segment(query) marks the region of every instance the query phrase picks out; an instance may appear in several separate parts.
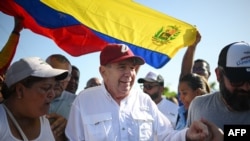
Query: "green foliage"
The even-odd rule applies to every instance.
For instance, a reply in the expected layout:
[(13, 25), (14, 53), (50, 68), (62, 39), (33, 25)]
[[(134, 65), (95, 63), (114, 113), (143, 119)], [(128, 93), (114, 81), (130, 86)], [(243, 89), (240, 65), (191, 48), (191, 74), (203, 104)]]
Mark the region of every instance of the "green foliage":
[(170, 91), (169, 87), (165, 86), (167, 87), (164, 87), (164, 90), (163, 95), (167, 98), (176, 97), (177, 95), (177, 93), (173, 91)]
[(212, 90), (215, 90), (216, 88), (216, 84), (218, 83), (214, 82), (211, 82), (209, 85)]

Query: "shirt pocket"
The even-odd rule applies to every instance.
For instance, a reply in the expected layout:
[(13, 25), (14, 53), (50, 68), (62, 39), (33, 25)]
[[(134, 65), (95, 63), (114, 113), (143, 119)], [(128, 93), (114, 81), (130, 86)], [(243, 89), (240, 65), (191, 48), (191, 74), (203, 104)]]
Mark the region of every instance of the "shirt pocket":
[(112, 117), (111, 113), (99, 113), (101, 114), (89, 115), (84, 117), (84, 126), (85, 140), (96, 141), (98, 141), (103, 140), (101, 141), (109, 140), (113, 140), (114, 138), (112, 126)]
[(133, 120), (134, 120), (134, 124), (132, 125), (134, 125), (133, 129), (134, 129), (137, 134), (138, 132), (138, 139), (136, 140), (143, 141), (149, 141), (153, 140), (153, 118), (150, 114), (146, 113), (135, 113), (137, 114), (132, 114)]

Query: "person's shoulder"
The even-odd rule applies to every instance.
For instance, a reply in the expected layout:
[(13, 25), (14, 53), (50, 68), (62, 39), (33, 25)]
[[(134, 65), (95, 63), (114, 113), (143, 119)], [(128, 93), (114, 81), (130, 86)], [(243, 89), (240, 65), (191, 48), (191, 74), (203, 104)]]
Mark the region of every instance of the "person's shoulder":
[(192, 101), (193, 104), (203, 104), (211, 102), (209, 101), (214, 101), (214, 97), (215, 98), (220, 94), (218, 93), (220, 92), (216, 91), (211, 93), (198, 96), (195, 97)]
[(147, 98), (151, 99), (149, 95), (143, 92), (142, 90), (138, 89), (133, 89), (130, 91), (130, 95), (136, 95), (140, 97), (141, 98), (146, 98), (147, 100)]
[(141, 101), (147, 102), (146, 101), (150, 103), (152, 101), (154, 103), (148, 94), (144, 93), (142, 90), (138, 89), (132, 89), (130, 92), (129, 97), (136, 97)]
[(213, 92), (206, 94), (194, 97), (196, 98), (194, 99), (207, 99), (216, 97), (219, 93), (219, 91), (213, 91)]
[(76, 97), (76, 95), (70, 92), (65, 90), (65, 92), (64, 90), (62, 95), (70, 97)]
[(178, 109), (180, 107), (178, 105), (167, 99), (168, 98), (163, 97), (162, 101), (166, 106)]
[(103, 93), (107, 93), (107, 91), (106, 91), (104, 86), (94, 86), (96, 87), (92, 87), (85, 89), (84, 89), (78, 93), (77, 97), (81, 98), (84, 97), (84, 99), (92, 97), (97, 97), (95, 98), (100, 97), (97, 95), (101, 95)]
[(64, 91), (63, 91), (62, 95), (62, 99), (66, 99), (69, 100), (77, 98), (76, 97), (76, 95), (71, 93), (72, 92)]
[(0, 104), (0, 115), (3, 116), (3, 114), (5, 111), (3, 105), (4, 104)]

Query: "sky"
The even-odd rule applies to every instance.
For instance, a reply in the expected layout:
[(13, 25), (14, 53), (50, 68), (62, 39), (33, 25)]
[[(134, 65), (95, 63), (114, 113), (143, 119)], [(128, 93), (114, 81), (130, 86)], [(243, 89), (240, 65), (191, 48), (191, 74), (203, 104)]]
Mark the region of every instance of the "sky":
[[(208, 61), (211, 68), (211, 76), (209, 79), (209, 83), (213, 82), (217, 82), (214, 70), (217, 65), (218, 55), (223, 47), (235, 41), (244, 41), (250, 43), (250, 0), (208, 0), (204, 1), (196, 0), (190, 0), (186, 1), (180, 0), (136, 0), (136, 2), (178, 19), (196, 26), (202, 36), (201, 40), (196, 49), (194, 59), (202, 58)], [(70, 60), (72, 65), (76, 65), (80, 70), (80, 81), (77, 93), (84, 89), (85, 86), (88, 79), (92, 77), (97, 77), (102, 79), (99, 73), (99, 56), (100, 52), (97, 52), (76, 57), (71, 56), (57, 46), (54, 41), (46, 37), (34, 33), (28, 29), (21, 30), (20, 40), (14, 57), (12, 62), (19, 60), (21, 58), (31, 56), (37, 56), (45, 59), (52, 54), (61, 54), (66, 56)], [(165, 86), (169, 87), (171, 91), (177, 91), (178, 83), (178, 78), (180, 73), (182, 58), (187, 48), (186, 47), (179, 50), (176, 54), (166, 65), (159, 69), (156, 69), (146, 64), (141, 67), (137, 75), (135, 82), (135, 87), (140, 87), (136, 80), (145, 76), (150, 71), (154, 71), (160, 73), (164, 78), (165, 82)], [(0, 50), (7, 41), (14, 26), (14, 21), (13, 17), (3, 14), (5, 13), (0, 12)], [(217, 83), (216, 87), (218, 87)]]

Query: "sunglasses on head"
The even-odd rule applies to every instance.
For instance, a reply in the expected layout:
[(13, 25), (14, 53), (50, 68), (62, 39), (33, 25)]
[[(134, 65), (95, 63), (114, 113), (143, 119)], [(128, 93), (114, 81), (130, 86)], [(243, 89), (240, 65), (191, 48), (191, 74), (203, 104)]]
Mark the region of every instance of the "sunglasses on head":
[(152, 85), (148, 84), (143, 84), (145, 85), (141, 85), (141, 89), (145, 89), (150, 90), (154, 87), (157, 86), (159, 86), (159, 84)]
[(226, 76), (230, 83), (233, 87), (239, 87), (243, 85), (247, 82), (250, 84), (250, 80), (230, 80), (229, 78), (226, 74), (223, 68), (220, 68), (223, 75)]

